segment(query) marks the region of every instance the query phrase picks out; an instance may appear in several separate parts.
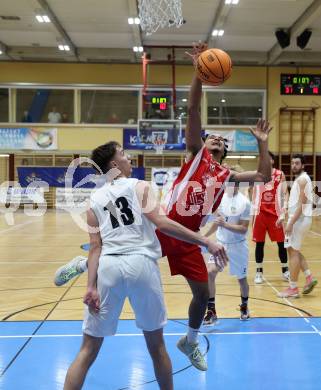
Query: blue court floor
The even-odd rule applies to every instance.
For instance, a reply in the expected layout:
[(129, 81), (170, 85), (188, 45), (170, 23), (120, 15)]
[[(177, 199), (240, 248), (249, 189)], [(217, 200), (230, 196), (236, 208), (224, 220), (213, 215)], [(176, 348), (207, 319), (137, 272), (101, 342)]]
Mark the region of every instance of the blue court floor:
[[(201, 349), (206, 353), (209, 369), (205, 374), (190, 366), (186, 357), (177, 350), (176, 343), (179, 338), (186, 330), (186, 320), (169, 320), (165, 330), (167, 346), (173, 363), (175, 389), (189, 390), (233, 390), (257, 390), (321, 390), (321, 318), (255, 318), (243, 323), (237, 319), (223, 319), (214, 327), (203, 328), (200, 339)], [(0, 388), (6, 390), (51, 390), (62, 389), (66, 371), (79, 349), (81, 341), (81, 321), (48, 321), (46, 322), (0, 322)], [(100, 354), (90, 371), (84, 387), (85, 390), (158, 389), (154, 379), (151, 361), (147, 352), (142, 334), (131, 320), (121, 320), (119, 324), (117, 336), (106, 338)]]

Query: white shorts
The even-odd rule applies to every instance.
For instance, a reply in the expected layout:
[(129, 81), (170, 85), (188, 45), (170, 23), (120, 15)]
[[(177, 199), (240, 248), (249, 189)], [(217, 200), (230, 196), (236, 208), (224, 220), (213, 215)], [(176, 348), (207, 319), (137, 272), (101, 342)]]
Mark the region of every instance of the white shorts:
[(127, 296), (135, 314), (137, 328), (147, 331), (153, 331), (164, 327), (167, 321), (166, 311), (159, 268), (156, 260), (150, 258), (144, 255), (135, 255), (106, 255), (100, 257), (99, 262), (97, 285), (100, 298), (100, 310), (98, 314), (90, 313), (86, 305), (85, 310), (84, 319), (82, 328), (84, 333), (96, 337), (102, 337), (116, 334), (118, 322), (126, 296)]
[[(243, 278), (247, 277), (249, 257), (249, 252), (247, 240), (245, 240), (240, 242), (232, 244), (226, 244), (219, 241), (217, 242), (224, 246), (228, 257), (229, 263), (229, 271), (230, 275), (235, 276), (239, 279), (243, 279)], [(208, 261), (211, 262), (211, 260)]]
[(293, 230), (291, 235), (287, 236), (286, 234), (285, 239), (284, 247), (287, 248), (291, 247), (294, 249), (299, 251), (301, 248), (303, 239), (306, 234), (309, 230), (311, 226), (312, 222), (312, 218), (303, 216), (298, 219), (293, 226)]

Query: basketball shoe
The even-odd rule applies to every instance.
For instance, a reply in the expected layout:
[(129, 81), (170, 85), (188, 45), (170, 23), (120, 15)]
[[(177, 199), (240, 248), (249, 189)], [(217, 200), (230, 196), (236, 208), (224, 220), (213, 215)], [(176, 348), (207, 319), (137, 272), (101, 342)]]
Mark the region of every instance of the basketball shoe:
[(177, 345), (178, 349), (188, 357), (193, 366), (202, 371), (206, 371), (207, 369), (207, 364), (198, 346), (198, 343), (194, 344), (189, 343), (187, 340), (187, 336), (183, 336), (178, 342)]
[(217, 321), (217, 316), (216, 312), (215, 307), (210, 307), (212, 308), (208, 309), (203, 321), (203, 325), (207, 326), (214, 325)]
[(83, 256), (78, 256), (74, 258), (69, 262), (58, 269), (55, 274), (54, 282), (56, 286), (62, 286), (76, 276), (84, 272), (84, 268), (80, 266), (87, 261), (87, 258)]
[(240, 320), (244, 321), (249, 319), (250, 318), (250, 314), (247, 303), (244, 303), (240, 305)]
[(256, 275), (254, 280), (255, 284), (262, 284), (264, 281), (263, 277), (263, 273), (261, 272), (256, 272)]
[(283, 291), (278, 293), (277, 296), (281, 298), (298, 298), (299, 296), (299, 291), (298, 287), (293, 288), (289, 287)]
[(318, 281), (311, 275), (309, 275), (306, 279), (306, 283), (303, 289), (302, 294), (306, 295), (310, 293), (318, 283)]

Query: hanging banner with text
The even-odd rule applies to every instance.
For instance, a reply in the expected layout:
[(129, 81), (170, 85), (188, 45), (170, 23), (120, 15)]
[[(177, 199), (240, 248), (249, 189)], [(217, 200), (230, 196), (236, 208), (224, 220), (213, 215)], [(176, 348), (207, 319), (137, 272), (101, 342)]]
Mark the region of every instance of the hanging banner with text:
[(55, 150), (58, 148), (57, 135), (57, 129), (47, 129), (42, 131), (36, 130), (32, 128), (0, 128), (0, 150), (42, 150), (40, 151), (49, 150)]

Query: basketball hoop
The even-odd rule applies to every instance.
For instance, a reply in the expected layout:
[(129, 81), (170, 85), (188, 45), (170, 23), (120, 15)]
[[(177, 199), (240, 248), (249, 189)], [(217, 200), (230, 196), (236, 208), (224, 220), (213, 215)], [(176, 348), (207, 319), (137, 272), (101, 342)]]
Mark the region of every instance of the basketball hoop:
[(164, 151), (167, 140), (167, 132), (163, 132), (159, 131), (157, 132), (152, 132), (152, 139), (153, 147), (155, 150), (156, 154), (163, 154), (163, 149)]
[(184, 22), (182, 12), (182, 7), (181, 0), (138, 0), (139, 15), (140, 19), (140, 24), (143, 31), (148, 35), (150, 35), (155, 32), (160, 28), (176, 26), (177, 28), (181, 26)]

